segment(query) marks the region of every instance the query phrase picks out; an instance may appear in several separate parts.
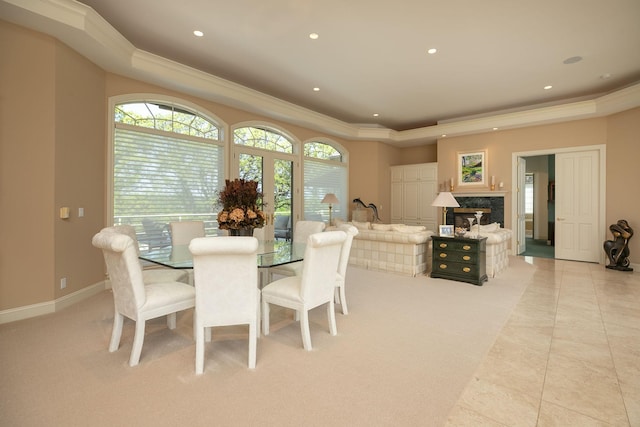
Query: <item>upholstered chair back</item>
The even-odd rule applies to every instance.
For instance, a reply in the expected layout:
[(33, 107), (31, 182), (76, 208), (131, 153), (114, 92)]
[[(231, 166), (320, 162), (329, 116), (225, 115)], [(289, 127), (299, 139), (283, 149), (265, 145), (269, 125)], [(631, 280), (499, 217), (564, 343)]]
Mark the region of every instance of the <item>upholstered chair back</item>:
[(358, 234), (358, 229), (354, 226), (347, 224), (343, 224), (338, 226), (338, 230), (344, 231), (346, 234), (346, 238), (342, 246), (341, 251), (338, 268), (338, 273), (343, 279), (346, 275), (346, 272), (348, 264), (350, 252), (354, 237)]
[(145, 288), (135, 243), (133, 239), (125, 234), (116, 233), (110, 230), (103, 230), (93, 237), (92, 244), (102, 250), (111, 284), (117, 311), (132, 319), (137, 319), (138, 309), (144, 305), (146, 301)]
[(180, 221), (178, 222), (171, 222), (170, 226), (172, 245), (188, 245), (192, 239), (205, 236), (205, 229), (203, 221)]
[(347, 237), (345, 231), (331, 231), (329, 232), (322, 232), (313, 234), (308, 237), (302, 271), (301, 299), (304, 301), (305, 305), (314, 306), (316, 302), (326, 301), (333, 298), (340, 255), (340, 253), (343, 243)]
[(193, 255), (194, 271), (194, 282), (196, 290), (196, 310), (198, 321), (202, 321), (205, 325), (213, 323), (218, 324), (242, 324), (256, 318), (256, 312), (258, 305), (258, 283), (257, 260), (258, 239), (251, 237), (220, 236), (216, 237), (195, 238), (190, 242), (189, 249)]
[(293, 242), (301, 243), (305, 243), (310, 235), (324, 231), (326, 226), (324, 222), (318, 221), (299, 221), (295, 223), (293, 239)]

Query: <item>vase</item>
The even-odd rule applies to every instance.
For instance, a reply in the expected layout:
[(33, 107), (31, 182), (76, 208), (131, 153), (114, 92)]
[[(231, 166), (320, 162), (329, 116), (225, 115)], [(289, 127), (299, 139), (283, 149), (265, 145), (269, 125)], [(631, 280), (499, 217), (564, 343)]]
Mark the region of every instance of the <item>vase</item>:
[(229, 229), (229, 235), (232, 236), (249, 236), (249, 237), (253, 236), (253, 227), (243, 227), (245, 228), (235, 229)]

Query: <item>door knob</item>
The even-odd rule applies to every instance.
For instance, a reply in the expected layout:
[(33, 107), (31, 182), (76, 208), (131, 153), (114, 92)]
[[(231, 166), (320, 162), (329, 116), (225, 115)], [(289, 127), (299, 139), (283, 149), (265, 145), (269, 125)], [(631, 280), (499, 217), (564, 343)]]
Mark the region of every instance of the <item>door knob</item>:
[(557, 221), (561, 221), (565, 220), (565, 218), (557, 217), (557, 219), (556, 217)]

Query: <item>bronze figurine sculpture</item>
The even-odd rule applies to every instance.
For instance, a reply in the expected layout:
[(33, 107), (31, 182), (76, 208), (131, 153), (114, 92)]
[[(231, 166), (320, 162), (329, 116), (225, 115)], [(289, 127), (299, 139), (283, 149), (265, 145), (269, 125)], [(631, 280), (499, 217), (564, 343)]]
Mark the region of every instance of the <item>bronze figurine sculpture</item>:
[(371, 208), (373, 212), (374, 223), (375, 221), (379, 222), (380, 220), (378, 213), (377, 207), (375, 204), (371, 203), (367, 205), (363, 204), (365, 203), (360, 200), (360, 198), (355, 198), (357, 199), (353, 199), (353, 203), (355, 203), (365, 208)]
[(622, 271), (634, 271), (630, 267), (628, 242), (633, 235), (633, 230), (624, 219), (618, 220), (616, 224), (612, 224), (609, 228), (615, 240), (608, 240), (604, 242), (604, 249), (609, 259), (609, 263), (606, 268)]

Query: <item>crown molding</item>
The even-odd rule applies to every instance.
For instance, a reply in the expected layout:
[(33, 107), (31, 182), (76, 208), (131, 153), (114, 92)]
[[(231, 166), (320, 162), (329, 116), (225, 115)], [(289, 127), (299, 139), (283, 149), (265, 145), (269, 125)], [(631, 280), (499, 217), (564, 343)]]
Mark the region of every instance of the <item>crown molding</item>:
[(593, 99), (506, 113), (499, 113), (479, 118), (461, 119), (415, 129), (396, 131), (392, 129), (364, 126), (344, 122), (218, 77), (136, 48), (90, 7), (72, 0), (0, 0), (0, 15), (7, 21), (53, 36), (95, 63), (106, 71), (141, 80), (270, 118), (351, 140), (378, 141), (401, 147), (433, 144), (445, 134), (450, 137), (493, 131), (496, 127), (502, 130), (609, 115), (640, 106), (640, 83)]

